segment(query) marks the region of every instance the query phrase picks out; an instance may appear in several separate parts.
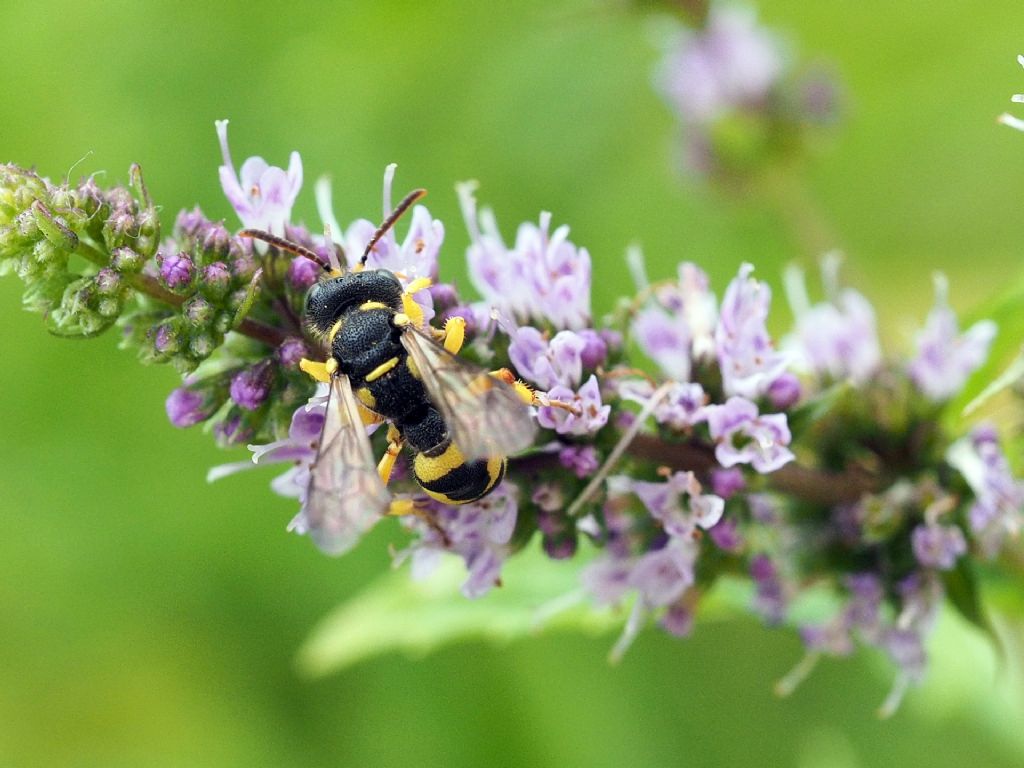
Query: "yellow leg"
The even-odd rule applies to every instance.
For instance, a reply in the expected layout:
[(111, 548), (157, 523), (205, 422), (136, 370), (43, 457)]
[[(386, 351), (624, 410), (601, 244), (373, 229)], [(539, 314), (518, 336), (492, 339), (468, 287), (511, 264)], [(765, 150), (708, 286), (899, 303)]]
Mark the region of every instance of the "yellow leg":
[(386, 514), (390, 516), (398, 516), (415, 515), (429, 525), (440, 537), (445, 547), (451, 546), (451, 542), (447, 534), (429, 509), (418, 503), (416, 499), (410, 498), (394, 499)]
[(465, 336), (465, 319), (458, 316), (453, 316), (446, 321), (443, 332), (443, 344), (445, 349), (452, 354), (458, 354), (464, 344)]
[(402, 300), (404, 313), (409, 317), (413, 325), (421, 329), (424, 325), (424, 317), (422, 309), (413, 298), (413, 294), (428, 288), (432, 283), (431, 278), (426, 277), (422, 277), (414, 280), (408, 285), (402, 295)]
[(491, 375), (509, 384), (524, 403), (536, 406), (549, 406), (563, 409), (578, 416), (581, 412), (576, 406), (563, 401), (550, 399), (545, 395), (539, 395), (525, 383), (515, 377), (509, 369), (503, 368), (490, 373)]
[[(393, 424), (389, 424), (387, 437), (388, 445), (387, 449), (378, 466), (378, 472), (384, 484), (387, 485), (394, 468), (398, 456), (401, 451), (404, 441), (399, 431)], [(389, 514), (395, 514), (390, 511)]]
[(337, 369), (337, 361), (331, 358), (323, 362), (314, 361), (302, 358), (299, 365), (300, 369), (315, 380), (322, 383), (329, 383), (333, 374)]

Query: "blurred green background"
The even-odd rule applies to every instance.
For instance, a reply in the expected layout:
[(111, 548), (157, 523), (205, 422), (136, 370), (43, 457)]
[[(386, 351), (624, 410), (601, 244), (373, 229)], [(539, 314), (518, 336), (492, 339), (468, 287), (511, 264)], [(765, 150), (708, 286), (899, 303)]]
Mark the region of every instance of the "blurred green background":
[[(712, 766), (1017, 766), (1024, 764), (1024, 699), (1016, 659), (999, 666), (985, 642), (948, 615), (939, 624), (930, 679), (889, 723), (872, 715), (888, 689), (891, 669), (871, 653), (823, 665), (790, 700), (775, 700), (771, 686), (801, 655), (793, 632), (766, 630), (752, 620), (706, 624), (685, 643), (648, 631), (618, 668), (604, 662), (612, 638), (552, 635), (499, 647), (464, 642), (420, 661), (389, 655), (315, 682), (295, 673), (294, 652), (320, 617), (387, 567), (386, 530), (344, 559), (332, 561), (283, 529), (295, 509), (266, 488), (273, 472), (254, 472), (209, 486), (202, 480), (209, 465), (242, 457), (217, 451), (200, 431), (177, 432), (165, 420), (162, 400), (177, 380), (171, 369), (143, 369), (110, 338), (82, 343), (49, 338), (38, 317), (19, 310), (20, 283), (0, 281), (0, 512), (0, 766), (659, 765)], [(199, 203), (215, 217), (231, 214), (218, 186), (214, 119), (229, 116), (235, 161), (256, 153), (282, 165), (291, 149), (302, 152), (307, 181), (297, 215), (316, 224), (310, 183), (322, 172), (333, 175), (338, 218), (377, 217), (384, 164), (399, 162), (397, 188), (428, 187), (430, 211), (448, 225), (441, 275), (460, 276), (466, 240), (452, 185), (475, 176), (506, 232), (547, 208), (594, 255), (594, 304), (604, 310), (625, 289), (622, 254), (631, 241), (643, 243), (652, 277), (668, 276), (683, 257), (703, 263), (719, 290), (746, 259), (774, 285), (785, 262), (813, 263), (772, 205), (731, 200), (682, 183), (672, 168), (674, 121), (648, 85), (657, 56), (651, 19), (612, 0), (357, 2), (289, 7), (271, 2), (8, 2), (0, 5), (4, 55), (0, 73), (0, 160), (35, 166), (51, 177), (105, 170), (107, 182), (124, 180), (130, 162), (140, 162), (168, 225), (177, 209)], [(949, 273), (954, 306), (965, 310), (996, 294), (1020, 274), (1024, 136), (994, 123), (1024, 79), (1013, 57), (1024, 48), (1024, 6), (1018, 1), (764, 0), (757, 7), (805, 55), (831, 63), (846, 88), (847, 117), (831, 149), (808, 166), (806, 195), (826, 215), (847, 258), (846, 276), (877, 303), (890, 350), (903, 350), (931, 302), (931, 270)], [(780, 301), (774, 314), (780, 328), (790, 320)]]

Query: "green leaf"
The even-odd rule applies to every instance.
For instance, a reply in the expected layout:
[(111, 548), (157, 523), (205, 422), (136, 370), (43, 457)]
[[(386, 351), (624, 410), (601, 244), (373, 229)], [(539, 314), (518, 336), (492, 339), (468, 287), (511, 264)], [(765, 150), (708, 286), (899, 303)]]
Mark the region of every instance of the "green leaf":
[[(622, 630), (631, 607), (627, 604), (613, 608), (597, 608), (579, 586), (579, 572), (585, 556), (570, 562), (551, 560), (535, 547), (519, 552), (505, 564), (502, 575), (503, 585), (479, 600), (468, 600), (458, 591), (467, 574), (460, 560), (447, 556), (430, 578), (414, 582), (406, 569), (390, 571), (324, 618), (300, 648), (295, 662), (302, 673), (312, 677), (322, 676), (385, 653), (400, 652), (420, 657), (448, 644), (472, 639), (503, 643), (553, 630), (569, 630), (595, 635)], [(702, 623), (732, 618), (749, 606), (752, 590), (748, 580), (721, 577), (699, 603), (699, 619)]]
[(594, 607), (584, 596), (578, 582), (579, 564), (551, 560), (533, 548), (519, 553), (505, 564), (502, 577), (503, 585), (479, 600), (468, 600), (458, 591), (467, 574), (461, 560), (448, 556), (429, 578), (413, 582), (407, 569), (393, 570), (383, 575), (356, 596), (333, 611), (317, 626), (298, 652), (297, 663), (303, 673), (317, 677), (384, 653), (402, 652), (419, 657), (451, 642), (472, 639), (506, 642), (551, 628), (569, 627), (594, 634), (623, 625), (625, 612)]
[[(961, 393), (951, 402), (948, 411), (948, 426), (958, 431), (967, 417), (975, 415), (977, 409), (1006, 386), (1001, 386), (993, 392), (996, 383), (1006, 379), (1010, 373), (1006, 366), (1015, 367), (1018, 363), (1012, 362), (1021, 353), (1021, 340), (1024, 336), (1024, 286), (1016, 284), (996, 300), (986, 303), (963, 322), (962, 326), (966, 328), (976, 321), (985, 318), (995, 321), (999, 329), (991, 346), (986, 362), (971, 375)], [(969, 406), (971, 411), (965, 412)]]
[(949, 601), (953, 606), (966, 620), (989, 636), (998, 646), (999, 640), (982, 602), (977, 578), (972, 567), (965, 558), (959, 558), (956, 567), (943, 573), (943, 581)]

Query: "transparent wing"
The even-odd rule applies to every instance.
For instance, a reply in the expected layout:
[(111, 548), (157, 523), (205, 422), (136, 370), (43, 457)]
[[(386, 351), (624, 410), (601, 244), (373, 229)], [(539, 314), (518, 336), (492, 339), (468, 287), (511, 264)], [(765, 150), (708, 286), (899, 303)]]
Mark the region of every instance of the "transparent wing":
[(419, 371), (432, 401), (446, 422), (452, 439), (466, 458), (472, 460), (494, 455), (512, 455), (532, 445), (536, 430), (529, 406), (524, 403), (509, 384), (492, 376), (484, 369), (454, 355), (416, 330), (409, 328), (402, 336), (402, 342)]
[(328, 554), (341, 554), (351, 549), (365, 532), (371, 528), (388, 509), (390, 497), (378, 474), (370, 445), (349, 380), (346, 376), (337, 375), (332, 380), (318, 455), (311, 469), (307, 496), (306, 513), (310, 535), (319, 548)]

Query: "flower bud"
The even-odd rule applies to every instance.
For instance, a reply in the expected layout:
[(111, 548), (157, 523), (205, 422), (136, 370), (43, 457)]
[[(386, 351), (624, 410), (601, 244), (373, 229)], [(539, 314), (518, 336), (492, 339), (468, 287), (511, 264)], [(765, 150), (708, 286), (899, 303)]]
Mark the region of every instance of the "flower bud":
[(176, 427), (183, 428), (194, 425), (208, 419), (216, 413), (223, 404), (227, 396), (226, 387), (227, 377), (222, 375), (210, 377), (199, 381), (191, 381), (187, 377), (185, 385), (172, 391), (166, 401), (166, 412), (171, 423)]
[(230, 393), (231, 399), (241, 408), (248, 411), (258, 410), (266, 400), (270, 392), (273, 382), (273, 363), (268, 360), (238, 372), (231, 380)]
[(109, 268), (103, 268), (98, 272), (94, 278), (94, 283), (99, 294), (105, 296), (112, 296), (117, 294), (123, 286), (123, 277), (116, 271)]
[(202, 360), (208, 357), (215, 350), (218, 345), (217, 341), (208, 333), (198, 333), (192, 339), (189, 344), (189, 353), (192, 358), (196, 360)]
[(206, 230), (201, 245), (204, 255), (208, 259), (224, 259), (229, 257), (231, 236), (225, 227), (222, 224), (218, 223), (210, 225)]
[(289, 337), (279, 345), (276, 351), (276, 357), (281, 366), (286, 369), (297, 370), (301, 359), (307, 356), (309, 352), (304, 342), (300, 339), (296, 337)]
[(792, 374), (787, 372), (782, 374), (771, 383), (768, 389), (768, 397), (774, 408), (778, 410), (786, 410), (798, 402), (802, 394), (802, 387), (798, 378)]
[(596, 369), (606, 361), (608, 352), (608, 347), (604, 339), (597, 331), (588, 328), (577, 332), (579, 336), (583, 338), (585, 345), (580, 354), (582, 365), (588, 369)]
[(153, 350), (160, 359), (181, 351), (182, 343), (181, 335), (173, 321), (167, 321), (157, 326), (152, 331), (152, 340)]
[(60, 218), (55, 216), (42, 202), (37, 200), (32, 206), (31, 210), (40, 231), (55, 247), (67, 251), (74, 251), (78, 244), (78, 236), (68, 228), (65, 222)]
[(309, 259), (304, 257), (296, 257), (290, 263), (288, 269), (288, 278), (290, 286), (298, 293), (303, 293), (317, 281), (322, 271), (321, 267)]
[(159, 244), (160, 234), (160, 222), (155, 210), (147, 208), (140, 211), (136, 217), (137, 233), (135, 240), (135, 246), (137, 250), (146, 255), (152, 255), (156, 250)]
[(214, 318), (216, 313), (215, 308), (207, 301), (199, 296), (194, 296), (183, 304), (182, 309), (182, 315), (190, 325), (200, 328), (209, 325)]
[(231, 281), (231, 274), (226, 264), (220, 261), (216, 261), (204, 267), (201, 276), (199, 290), (206, 296), (216, 301), (224, 298), (229, 290)]
[(184, 252), (173, 254), (158, 254), (157, 261), (159, 268), (159, 275), (161, 283), (171, 290), (183, 290), (191, 283), (195, 273), (194, 265), (190, 257)]
[(141, 254), (128, 247), (121, 247), (112, 251), (110, 263), (113, 268), (123, 274), (135, 274), (139, 272), (146, 261)]
[(215, 425), (213, 432), (218, 444), (223, 447), (247, 443), (252, 439), (256, 431), (246, 418), (246, 414), (237, 406), (232, 406), (223, 420)]
[(218, 334), (225, 334), (232, 329), (234, 323), (235, 313), (230, 311), (221, 311), (216, 314), (210, 327)]
[(102, 235), (108, 250), (122, 247), (132, 244), (137, 227), (135, 219), (126, 208), (118, 208), (113, 211), (102, 227)]

